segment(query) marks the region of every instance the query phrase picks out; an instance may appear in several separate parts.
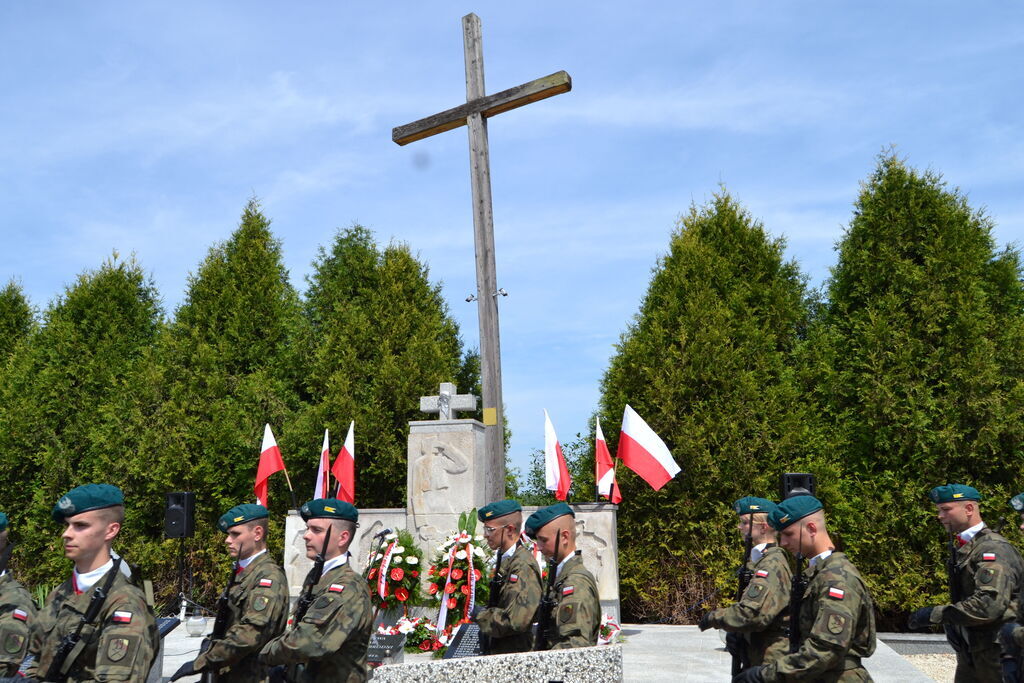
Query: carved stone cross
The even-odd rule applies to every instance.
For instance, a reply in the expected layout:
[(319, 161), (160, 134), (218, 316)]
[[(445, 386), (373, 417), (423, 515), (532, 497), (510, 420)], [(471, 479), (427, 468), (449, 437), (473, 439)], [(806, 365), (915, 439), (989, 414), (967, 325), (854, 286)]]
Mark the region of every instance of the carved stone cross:
[(447, 382), (440, 385), (439, 396), (420, 397), (420, 412), (437, 413), (439, 420), (447, 420), (456, 419), (455, 411), (477, 411), (477, 396), (470, 394), (457, 394), (456, 385)]

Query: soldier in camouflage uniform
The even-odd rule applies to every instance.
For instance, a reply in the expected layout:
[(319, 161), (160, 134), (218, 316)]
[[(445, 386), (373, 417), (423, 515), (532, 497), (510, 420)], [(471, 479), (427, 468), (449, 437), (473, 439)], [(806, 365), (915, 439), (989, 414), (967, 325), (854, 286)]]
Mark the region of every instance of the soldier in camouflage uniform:
[(226, 535), (225, 541), (230, 555), (236, 559), (236, 574), (228, 594), (229, 616), (224, 637), (208, 643), (208, 647), (194, 661), (183, 664), (170, 680), (174, 681), (189, 674), (202, 671), (221, 672), (219, 680), (225, 683), (250, 683), (267, 680), (267, 668), (258, 662), (259, 651), (265, 644), (285, 631), (288, 619), (289, 597), (286, 577), (283, 571), (267, 552), (267, 533), (268, 511), (263, 505), (243, 504), (232, 508), (219, 519), (218, 526)]
[(549, 650), (596, 646), (601, 617), (601, 611), (596, 582), (592, 574), (585, 567), (576, 546), (576, 525), (572, 509), (563, 502), (539, 510), (531, 515), (526, 522), (526, 533), (536, 540), (541, 552), (553, 563), (557, 563), (552, 597), (557, 601), (553, 611), (553, 625), (548, 634)]
[(999, 631), (1003, 624), (1016, 619), (1016, 597), (1024, 582), (1024, 563), (1016, 549), (1002, 536), (986, 526), (980, 515), (980, 493), (972, 487), (960, 484), (952, 484), (933, 488), (928, 495), (936, 506), (938, 519), (950, 534), (954, 534), (955, 556), (954, 583), (950, 590), (956, 600), (950, 604), (921, 608), (911, 615), (910, 628), (919, 629), (941, 624), (946, 630), (947, 637), (957, 654), (956, 681), (1001, 682)]
[(287, 679), (299, 683), (359, 683), (367, 680), (367, 648), (372, 629), (372, 610), (367, 582), (350, 566), (348, 549), (358, 520), (358, 510), (349, 503), (333, 498), (312, 500), (302, 506), (300, 513), (307, 524), (307, 530), (303, 537), (306, 544), (307, 556), (312, 560), (322, 549), (327, 530), (331, 527), (331, 535), (324, 556), (326, 560), (321, 577), (313, 587), (313, 600), (308, 611), (291, 630), (267, 643), (260, 653), (260, 660), (269, 666), (284, 665), (288, 666)]
[(500, 603), (480, 611), (475, 617), (481, 631), (488, 639), (488, 654), (499, 654), (528, 651), (533, 649), (532, 623), (540, 602), (543, 588), (540, 570), (532, 554), (520, 541), (522, 525), (522, 508), (515, 500), (504, 500), (479, 508), (478, 517), (483, 524), (484, 537), (490, 548), (500, 554), (501, 560), (496, 578), (500, 584)]
[(112, 556), (111, 545), (120, 530), (124, 518), (123, 495), (118, 488), (105, 484), (88, 484), (74, 489), (63, 496), (53, 508), (52, 515), (55, 520), (66, 525), (62, 538), (66, 556), (74, 561), (74, 569), (70, 578), (51, 592), (32, 629), (28, 651), (28, 662), (21, 671), (28, 677), (44, 680), (62, 638), (75, 631), (97, 588), (105, 585), (109, 577), (113, 580), (97, 619), (82, 630), (83, 649), (75, 657), (64, 661), (70, 683), (89, 681), (145, 681), (160, 645), (154, 616), (141, 589), (131, 580), (129, 566)]
[(738, 530), (746, 543), (748, 537), (751, 544), (749, 561), (746, 568), (750, 573), (750, 581), (739, 601), (728, 608), (719, 608), (704, 615), (699, 624), (701, 632), (711, 627), (723, 629), (736, 638), (742, 638), (744, 643), (738, 644), (730, 642), (731, 647), (744, 647), (749, 665), (758, 665), (776, 660), (787, 653), (789, 644), (787, 636), (788, 612), (792, 574), (787, 553), (778, 546), (776, 533), (768, 523), (768, 514), (777, 507), (773, 502), (762, 498), (746, 497), (734, 502), (734, 509), (739, 517)]
[(0, 511), (0, 558), (5, 558), (0, 561), (4, 569), (0, 577), (0, 676), (13, 676), (17, 673), (27, 648), (30, 629), (34, 621), (37, 611), (31, 596), (13, 577), (6, 567), (11, 548), (8, 542), (8, 517)]
[(734, 678), (734, 682), (819, 681), (827, 683), (872, 680), (860, 661), (875, 651), (875, 628), (872, 599), (864, 582), (856, 568), (843, 553), (835, 551), (827, 530), (821, 503), (811, 495), (798, 495), (781, 502), (769, 516), (769, 523), (780, 532), (781, 545), (792, 553), (811, 558), (804, 578), (806, 582), (799, 613), (799, 642), (796, 651), (762, 665), (749, 668)]

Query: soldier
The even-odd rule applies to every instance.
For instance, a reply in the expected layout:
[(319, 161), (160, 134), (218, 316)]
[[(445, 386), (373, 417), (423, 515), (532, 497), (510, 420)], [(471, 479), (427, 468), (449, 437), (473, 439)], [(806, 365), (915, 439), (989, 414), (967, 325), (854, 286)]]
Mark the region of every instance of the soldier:
[(745, 542), (750, 544), (750, 553), (747, 564), (750, 580), (738, 602), (727, 608), (719, 608), (704, 615), (699, 625), (701, 631), (714, 627), (726, 630), (733, 641), (743, 639), (741, 643), (731, 643), (732, 647), (745, 649), (748, 665), (757, 665), (778, 659), (788, 652), (787, 625), (792, 573), (786, 552), (778, 546), (775, 530), (768, 524), (768, 514), (777, 507), (773, 502), (763, 498), (745, 497), (734, 502), (734, 509), (739, 517), (738, 529)]
[[(1020, 619), (1024, 616), (1021, 612), (1021, 606), (1024, 593), (1018, 595), (1017, 600), (1016, 621), (1010, 621), (1004, 624), (1001, 628), (999, 639), (1003, 649), (1002, 672), (1005, 680), (1018, 680), (1022, 667), (1022, 655), (1024, 655), (1024, 627), (1020, 623)], [(1024, 532), (1024, 492), (1010, 498), (1010, 505), (1020, 516), (1022, 522), (1019, 527)]]
[(45, 680), (64, 637), (75, 633), (99, 587), (107, 592), (95, 621), (82, 631), (81, 649), (72, 651), (64, 660), (60, 670), (67, 672), (67, 681), (124, 680), (145, 681), (160, 644), (154, 616), (141, 589), (133, 583), (128, 566), (112, 554), (111, 545), (120, 531), (124, 518), (124, 498), (119, 488), (106, 484), (87, 484), (73, 489), (59, 499), (52, 511), (53, 520), (66, 525), (62, 537), (65, 555), (75, 563), (71, 577), (51, 592), (33, 627), (28, 650), (29, 663), (23, 667), (26, 677)]
[(8, 517), (0, 511), (0, 580), (0, 676), (15, 676), (23, 659), (27, 648), (30, 630), (37, 612), (34, 602), (29, 594), (13, 577), (7, 566), (12, 546), (8, 543)]
[(173, 676), (171, 681), (201, 671), (220, 672), (219, 680), (225, 683), (244, 683), (267, 680), (267, 669), (258, 662), (259, 651), (265, 644), (285, 631), (288, 618), (289, 596), (286, 577), (283, 571), (267, 552), (268, 512), (263, 505), (243, 504), (232, 508), (219, 519), (218, 526), (226, 534), (225, 543), (231, 556), (236, 559), (235, 577), (228, 593), (228, 619), (223, 638), (211, 641), (208, 648), (193, 661), (184, 663)]
[(875, 649), (875, 629), (872, 598), (857, 569), (843, 553), (835, 551), (827, 530), (822, 504), (811, 495), (797, 495), (781, 503), (769, 515), (769, 523), (780, 532), (781, 545), (792, 553), (811, 558), (805, 576), (806, 588), (800, 597), (799, 622), (790, 626), (798, 629), (799, 639), (790, 653), (776, 660), (747, 669), (732, 680), (743, 683), (798, 680), (833, 682), (838, 681), (872, 681), (860, 659), (871, 656)]
[[(595, 577), (585, 568), (576, 545), (576, 529), (573, 511), (565, 502), (539, 509), (529, 517), (526, 523), (526, 533), (536, 540), (542, 553), (556, 566), (554, 572), (553, 596), (547, 598), (557, 600), (553, 610), (553, 626), (546, 635), (549, 650), (595, 646), (600, 625), (601, 613)], [(549, 582), (548, 591), (553, 588)]]
[[(362, 682), (367, 680), (367, 650), (372, 628), (372, 611), (367, 583), (351, 567), (348, 550), (358, 521), (358, 510), (349, 503), (333, 498), (312, 500), (302, 506), (300, 512), (308, 527), (303, 537), (310, 560), (323, 551), (326, 559), (319, 581), (313, 586), (311, 607), (291, 630), (267, 643), (260, 652), (260, 660), (267, 665), (289, 665), (288, 680), (300, 683)], [(324, 551), (324, 540), (329, 528), (331, 533)]]
[(500, 601), (494, 606), (490, 606), (478, 613), (476, 619), (482, 633), (489, 638), (488, 654), (499, 654), (529, 651), (533, 648), (532, 625), (543, 591), (540, 569), (531, 552), (521, 543), (522, 509), (518, 501), (504, 500), (479, 508), (478, 517), (483, 524), (484, 537), (489, 547), (500, 554), (500, 561), (494, 577), (500, 587)]
[(1024, 579), (1024, 563), (1015, 548), (1002, 536), (986, 526), (980, 515), (980, 494), (975, 488), (960, 484), (949, 484), (933, 488), (928, 495), (936, 506), (938, 519), (951, 536), (951, 561), (948, 566), (950, 576), (952, 603), (918, 609), (909, 618), (910, 629), (919, 629), (941, 624), (946, 630), (947, 638), (957, 654), (956, 681), (1001, 681), (1000, 650), (997, 638), (1002, 625), (1015, 619), (1015, 599)]

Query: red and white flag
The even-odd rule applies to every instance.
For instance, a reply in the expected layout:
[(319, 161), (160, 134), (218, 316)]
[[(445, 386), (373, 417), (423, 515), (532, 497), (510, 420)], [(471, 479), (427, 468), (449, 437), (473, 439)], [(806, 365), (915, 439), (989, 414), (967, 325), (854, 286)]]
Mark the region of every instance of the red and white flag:
[(571, 480), (563, 453), (552, 423), (546, 410), (544, 410), (545, 420), (545, 478), (547, 490), (554, 491), (557, 500), (564, 501), (571, 485)]
[(332, 468), (332, 472), (338, 482), (336, 497), (341, 500), (353, 504), (355, 503), (354, 456), (355, 452), (354, 441), (354, 422), (352, 420), (343, 447), (339, 452)]
[(658, 490), (674, 477), (681, 469), (672, 457), (670, 451), (662, 440), (630, 406), (626, 405), (619, 439), (617, 455), (622, 462), (647, 482), (653, 489)]
[(285, 469), (281, 453), (270, 427), (266, 423), (261, 449), (261, 453), (254, 486), (254, 492), (259, 505), (268, 506), (268, 480), (272, 474)]
[(313, 499), (321, 499), (329, 497), (330, 460), (329, 441), (329, 434), (327, 428), (325, 431), (314, 491)]
[(596, 422), (595, 447), (596, 477), (598, 494), (609, 500), (614, 504), (619, 504), (622, 499), (615, 476), (614, 464), (601, 428), (599, 418)]

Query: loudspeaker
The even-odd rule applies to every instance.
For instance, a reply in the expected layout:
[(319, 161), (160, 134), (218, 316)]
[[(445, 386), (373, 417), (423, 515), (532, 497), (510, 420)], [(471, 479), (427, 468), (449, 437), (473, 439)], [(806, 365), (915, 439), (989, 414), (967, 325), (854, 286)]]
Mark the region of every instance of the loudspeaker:
[(782, 475), (780, 491), (782, 500), (800, 495), (816, 495), (816, 479), (814, 475), (809, 473), (783, 473)]
[(165, 521), (164, 533), (166, 538), (179, 538), (192, 537), (194, 533), (194, 520), (195, 494), (191, 492), (172, 492), (166, 494)]

